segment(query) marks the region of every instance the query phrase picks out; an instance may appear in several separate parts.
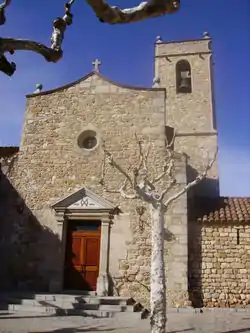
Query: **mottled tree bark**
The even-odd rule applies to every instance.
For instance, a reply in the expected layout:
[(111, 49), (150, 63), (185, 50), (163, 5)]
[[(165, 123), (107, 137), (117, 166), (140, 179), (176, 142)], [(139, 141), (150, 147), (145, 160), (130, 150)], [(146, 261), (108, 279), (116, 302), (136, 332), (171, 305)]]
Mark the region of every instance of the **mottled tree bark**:
[(121, 24), (135, 22), (168, 14), (175, 13), (179, 9), (180, 5), (180, 0), (155, 0), (143, 1), (137, 6), (131, 8), (121, 9), (115, 6), (111, 6), (103, 0), (86, 0), (87, 2), (92, 8), (98, 18), (103, 22), (111, 24)]
[(152, 246), (151, 259), (151, 293), (150, 297), (151, 319), (151, 333), (165, 333), (166, 323), (167, 318), (166, 315), (166, 284), (165, 273), (164, 250), (164, 208), (161, 203), (157, 202), (154, 204), (150, 205), (151, 225), (151, 242)]

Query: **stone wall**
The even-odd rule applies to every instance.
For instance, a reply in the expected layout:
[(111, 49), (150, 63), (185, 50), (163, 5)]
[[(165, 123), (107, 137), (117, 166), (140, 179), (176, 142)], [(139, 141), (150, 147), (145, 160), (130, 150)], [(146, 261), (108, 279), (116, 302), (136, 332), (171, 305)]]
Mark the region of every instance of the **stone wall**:
[(250, 307), (250, 224), (242, 224), (236, 223), (228, 224), (216, 223), (202, 224), (193, 221), (189, 223), (189, 284), (190, 292), (194, 306), (217, 307)]
[[(27, 100), (20, 150), (16, 167), (11, 176), (11, 180), (20, 197), (25, 203), (26, 207), (42, 230), (46, 230), (59, 243), (53, 242), (57, 249), (52, 250), (47, 242), (51, 242), (51, 238), (43, 238), (43, 246), (29, 253), (35, 256), (29, 259), (37, 273), (33, 277), (33, 286), (37, 285), (37, 275), (45, 289), (58, 273), (57, 260), (61, 250), (61, 241), (57, 238), (58, 229), (57, 222), (50, 206), (62, 198), (85, 186), (89, 188), (98, 195), (120, 206), (122, 213), (116, 218), (111, 229), (110, 260), (110, 270), (113, 280), (115, 292), (131, 296), (148, 305), (149, 296), (150, 244), (150, 220), (147, 207), (144, 215), (140, 218), (136, 211), (137, 206), (145, 205), (139, 200), (123, 200), (119, 195), (105, 192), (99, 182), (103, 157), (101, 143), (105, 141), (106, 146), (113, 154), (116, 160), (125, 170), (138, 159), (138, 149), (134, 135), (135, 131), (151, 148), (148, 163), (152, 177), (161, 172), (165, 154), (165, 128), (164, 124), (165, 110), (165, 89), (144, 89), (124, 87), (112, 83), (97, 74), (92, 74), (84, 79), (60, 89), (29, 96)], [(187, 218), (186, 195), (172, 207), (166, 220), (167, 225), (178, 237), (171, 240), (166, 236), (166, 256), (168, 283), (171, 295), (171, 305), (184, 304), (187, 298)], [(94, 129), (98, 134), (101, 144), (89, 154), (77, 146), (77, 138), (82, 131), (89, 128)], [(110, 168), (106, 175), (109, 188), (119, 188), (123, 181), (119, 174)], [(180, 162), (177, 173), (178, 183), (182, 185), (186, 183), (186, 163)], [(174, 223), (178, 219), (179, 231), (174, 230)], [(159, 185), (159, 190), (164, 188), (164, 180)]]

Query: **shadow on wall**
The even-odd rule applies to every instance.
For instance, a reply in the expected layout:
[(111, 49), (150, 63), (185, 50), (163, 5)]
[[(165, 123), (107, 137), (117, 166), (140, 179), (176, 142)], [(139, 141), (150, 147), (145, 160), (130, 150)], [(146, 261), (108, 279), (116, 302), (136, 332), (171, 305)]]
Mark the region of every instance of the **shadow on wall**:
[[(23, 199), (19, 195), (3, 172), (0, 169), (0, 255), (1, 269), (0, 290), (4, 291), (13, 290), (18, 290), (47, 291), (49, 288), (49, 281), (54, 273), (51, 259), (47, 257), (53, 257), (53, 260), (57, 260), (61, 250), (61, 243), (58, 237), (50, 230), (43, 227), (25, 204)], [(43, 268), (43, 263), (51, 263)]]
[[(210, 178), (206, 178), (198, 184), (189, 190), (188, 195), (188, 197), (197, 196), (219, 196), (219, 180), (217, 179)], [(198, 172), (196, 169), (189, 165), (187, 165), (187, 182), (191, 182), (192, 181), (198, 176)]]
[[(202, 241), (202, 224), (197, 222), (197, 218), (199, 214), (203, 215), (204, 212), (199, 212), (201, 205), (199, 198), (219, 197), (219, 180), (217, 179), (207, 178), (199, 183), (199, 184), (190, 189), (188, 193), (188, 281), (189, 297), (193, 307), (199, 308), (204, 306), (203, 302), (202, 279), (201, 275), (202, 273), (202, 249), (201, 245)], [(187, 181), (190, 182), (194, 180), (198, 175), (198, 171), (189, 165), (187, 165)], [(211, 207), (206, 207), (209, 212)], [(202, 204), (202, 209), (204, 209), (204, 204)]]
[(201, 231), (202, 225), (194, 220), (190, 218), (188, 221), (188, 287), (189, 299), (191, 302), (193, 307), (198, 308), (202, 308), (204, 305), (203, 301), (202, 274), (202, 251), (201, 244), (202, 238)]

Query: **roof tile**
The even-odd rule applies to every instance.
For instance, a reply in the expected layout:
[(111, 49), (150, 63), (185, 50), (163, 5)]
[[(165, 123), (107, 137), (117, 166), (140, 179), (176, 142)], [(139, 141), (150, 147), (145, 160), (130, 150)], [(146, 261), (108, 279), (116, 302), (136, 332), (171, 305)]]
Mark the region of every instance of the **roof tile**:
[(197, 220), (201, 222), (250, 222), (250, 198), (238, 197), (218, 197), (214, 198), (202, 197), (197, 197), (194, 199), (190, 200), (189, 205), (190, 210), (189, 218)]

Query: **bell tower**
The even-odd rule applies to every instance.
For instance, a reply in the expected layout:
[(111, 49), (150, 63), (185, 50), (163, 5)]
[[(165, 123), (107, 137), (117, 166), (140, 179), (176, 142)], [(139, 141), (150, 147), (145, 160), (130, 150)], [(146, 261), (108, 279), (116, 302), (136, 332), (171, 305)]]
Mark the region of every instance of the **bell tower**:
[[(155, 76), (154, 81), (156, 87), (166, 88), (167, 95), (165, 115), (166, 126), (174, 127), (176, 134), (176, 138), (175, 149), (188, 155), (188, 165), (187, 176), (189, 181), (193, 179), (197, 173), (202, 171), (209, 159), (213, 158), (217, 145), (217, 134), (215, 114), (215, 107), (213, 89), (212, 54), (211, 46), (212, 41), (208, 33), (204, 33), (203, 38), (195, 40), (164, 42), (158, 36), (155, 45)], [(219, 195), (218, 169), (216, 161), (208, 176), (209, 179), (197, 188), (195, 192), (199, 195), (208, 195), (210, 196)]]

